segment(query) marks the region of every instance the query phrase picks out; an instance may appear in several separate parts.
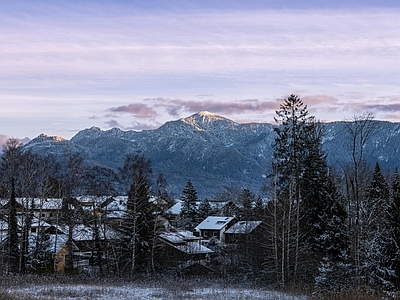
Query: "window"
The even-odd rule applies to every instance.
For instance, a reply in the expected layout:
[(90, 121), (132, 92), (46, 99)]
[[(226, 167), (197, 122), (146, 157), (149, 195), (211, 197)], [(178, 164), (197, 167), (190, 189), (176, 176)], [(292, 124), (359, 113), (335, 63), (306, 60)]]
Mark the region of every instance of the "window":
[(204, 232), (203, 236), (206, 237), (208, 237), (208, 231), (204, 231)]
[(36, 233), (36, 228), (31, 228), (31, 233)]

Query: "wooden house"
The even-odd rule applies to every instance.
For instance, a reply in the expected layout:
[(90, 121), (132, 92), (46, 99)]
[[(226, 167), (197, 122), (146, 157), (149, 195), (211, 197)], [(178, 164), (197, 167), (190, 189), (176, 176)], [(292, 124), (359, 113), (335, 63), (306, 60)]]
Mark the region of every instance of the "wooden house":
[(225, 240), (225, 236), (224, 234), (226, 230), (237, 222), (236, 217), (218, 216), (209, 216), (203, 221), (195, 227), (194, 232), (195, 235), (200, 237), (202, 244), (207, 245), (210, 239), (214, 237), (224, 244)]

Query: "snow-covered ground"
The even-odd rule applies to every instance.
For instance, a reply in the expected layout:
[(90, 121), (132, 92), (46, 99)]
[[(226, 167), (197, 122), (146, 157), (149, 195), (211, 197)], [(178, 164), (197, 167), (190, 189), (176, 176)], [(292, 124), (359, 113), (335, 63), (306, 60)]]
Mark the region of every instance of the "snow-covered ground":
[(34, 284), (23, 287), (15, 287), (9, 288), (5, 291), (10, 298), (21, 299), (37, 299), (44, 300), (55, 299), (78, 300), (109, 299), (115, 300), (138, 299), (193, 299), (206, 300), (211, 299), (215, 300), (220, 299), (286, 299), (295, 300), (306, 299), (306, 296), (298, 296), (286, 295), (278, 292), (258, 289), (222, 288), (223, 287), (209, 288), (191, 288), (183, 285), (181, 290), (178, 286), (171, 288), (167, 288), (147, 287), (131, 285), (100, 285), (80, 284), (76, 285), (70, 284)]

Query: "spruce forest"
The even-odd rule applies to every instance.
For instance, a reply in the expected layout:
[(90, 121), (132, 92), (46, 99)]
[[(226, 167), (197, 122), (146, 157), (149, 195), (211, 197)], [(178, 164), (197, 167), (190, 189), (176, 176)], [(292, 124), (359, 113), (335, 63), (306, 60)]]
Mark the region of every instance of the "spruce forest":
[[(168, 192), (168, 179), (162, 174), (156, 174), (157, 181), (153, 182), (151, 161), (140, 152), (127, 156), (117, 173), (94, 166), (87, 167), (84, 157), (76, 153), (65, 155), (61, 161), (49, 155), (43, 156), (30, 152), (18, 140), (10, 139), (5, 144), (1, 158), (0, 181), (0, 276), (32, 274), (46, 274), (134, 279), (143, 276), (197, 276), (204, 279), (223, 278), (229, 281), (253, 283), (260, 287), (267, 287), (287, 291), (295, 289), (318, 298), (343, 297), (357, 291), (363, 295), (383, 295), (396, 298), (400, 287), (400, 176), (396, 167), (392, 173), (382, 170), (378, 162), (371, 166), (365, 158), (364, 147), (376, 130), (372, 114), (357, 116), (346, 122), (346, 137), (350, 143), (351, 162), (341, 165), (328, 165), (326, 153), (322, 150), (323, 128), (298, 96), (292, 95), (284, 100), (276, 114), (275, 137), (271, 165), (265, 168), (274, 171), (263, 178), (263, 191), (253, 191), (246, 187), (228, 190), (209, 198), (199, 199), (197, 192), (201, 187), (195, 186), (189, 177), (178, 199), (172, 199)], [(126, 195), (117, 194), (122, 188)]]

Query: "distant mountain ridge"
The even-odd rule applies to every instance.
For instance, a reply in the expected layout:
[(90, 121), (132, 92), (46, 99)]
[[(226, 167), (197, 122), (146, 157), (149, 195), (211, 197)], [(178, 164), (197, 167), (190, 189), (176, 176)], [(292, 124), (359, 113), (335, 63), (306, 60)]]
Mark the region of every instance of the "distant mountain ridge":
[[(162, 172), (169, 183), (170, 190), (178, 197), (186, 182), (191, 179), (200, 197), (210, 197), (227, 186), (233, 186), (237, 188), (248, 188), (258, 193), (267, 175), (271, 174), (271, 165), (273, 153), (272, 146), (275, 138), (274, 125), (266, 123), (258, 123), (240, 124), (226, 118), (207, 112), (200, 112), (191, 116), (166, 123), (157, 129), (138, 132), (134, 131), (126, 131), (116, 128), (104, 131), (97, 127), (93, 127), (80, 131), (71, 140), (41, 135), (23, 146), (37, 153), (60, 155), (64, 153), (84, 153), (88, 163), (116, 169), (122, 166), (125, 156), (129, 153), (140, 151), (151, 160), (155, 179)], [(400, 123), (374, 121), (377, 128), (374, 135), (366, 145), (365, 154), (369, 162), (373, 165), (377, 160), (383, 168), (393, 168), (399, 165)], [(349, 141), (346, 135), (345, 122), (323, 123), (325, 134), (322, 147), (327, 152), (328, 164), (338, 167), (350, 161)]]

